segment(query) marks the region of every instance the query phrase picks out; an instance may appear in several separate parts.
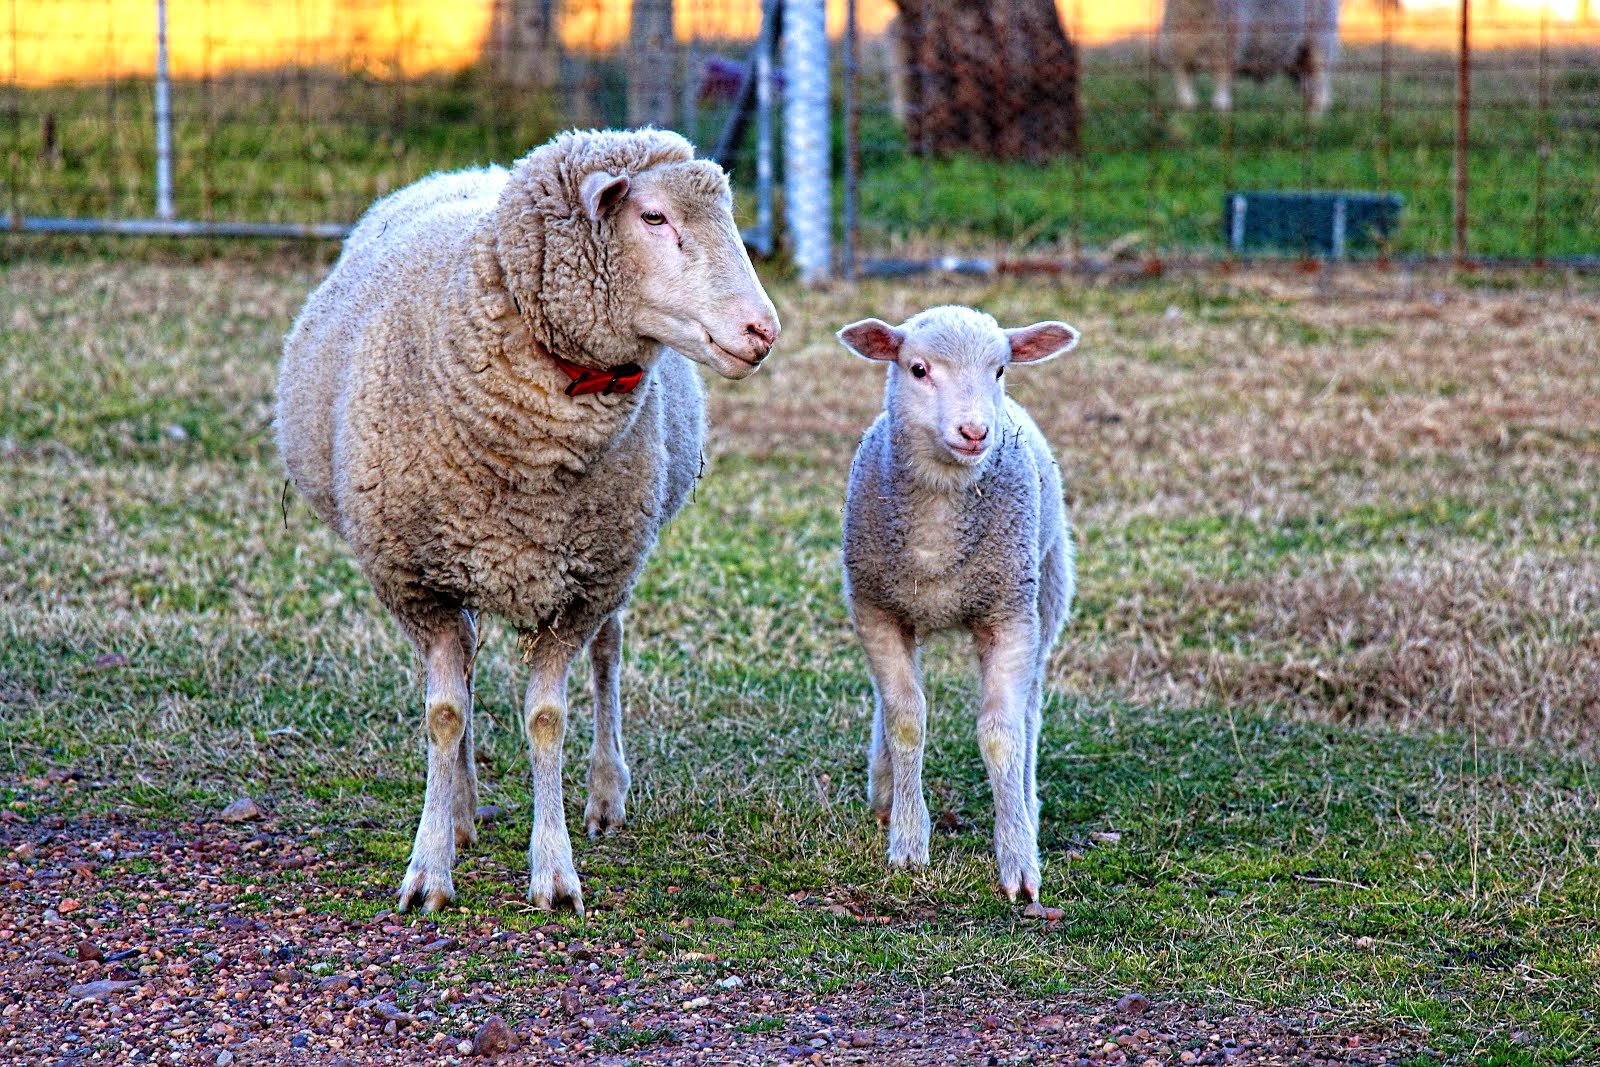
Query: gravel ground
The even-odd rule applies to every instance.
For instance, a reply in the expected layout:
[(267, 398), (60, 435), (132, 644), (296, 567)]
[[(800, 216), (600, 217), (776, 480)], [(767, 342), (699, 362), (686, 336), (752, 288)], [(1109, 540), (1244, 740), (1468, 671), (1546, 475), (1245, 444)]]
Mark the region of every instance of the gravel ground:
[[(1316, 1021), (1202, 1010), (1126, 994), (1114, 1003), (1035, 1003), (943, 986), (928, 990), (869, 981), (824, 995), (726, 971), (704, 953), (665, 958), (644, 930), (632, 941), (586, 945), (559, 922), (524, 931), (399, 917), (387, 912), (356, 922), (334, 912), (365, 912), (389, 887), (340, 887), (349, 870), (330, 836), (292, 832), (245, 805), (231, 813), (241, 821), (191, 823), (152, 829), (114, 820), (76, 824), (56, 815), (32, 823), (11, 809), (0, 810), (0, 854), (8, 890), (0, 924), (0, 1062), (25, 1064), (160, 1063), (204, 1065), (458, 1063), (477, 1057), (538, 1064), (708, 1063), (923, 1064), (1381, 1064), (1417, 1052), (1394, 1037), (1329, 1032)], [(700, 964), (691, 978), (672, 971), (684, 961)]]

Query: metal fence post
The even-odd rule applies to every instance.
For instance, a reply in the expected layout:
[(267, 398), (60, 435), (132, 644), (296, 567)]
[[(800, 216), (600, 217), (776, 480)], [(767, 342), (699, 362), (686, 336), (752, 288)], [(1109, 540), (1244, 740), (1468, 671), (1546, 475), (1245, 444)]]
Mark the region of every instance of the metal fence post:
[(156, 214), (159, 219), (170, 220), (175, 218), (172, 182), (172, 143), (166, 0), (156, 0), (157, 43), (154, 97), (156, 153)]
[(831, 272), (831, 187), (828, 54), (824, 0), (786, 0), (782, 48), (784, 77), (784, 170), (786, 222), (800, 279), (807, 285), (827, 279)]
[(1470, 0), (1459, 0), (1459, 42), (1456, 109), (1453, 240), (1453, 255), (1457, 264), (1464, 264), (1467, 258), (1469, 166), (1468, 162), (1471, 80)]

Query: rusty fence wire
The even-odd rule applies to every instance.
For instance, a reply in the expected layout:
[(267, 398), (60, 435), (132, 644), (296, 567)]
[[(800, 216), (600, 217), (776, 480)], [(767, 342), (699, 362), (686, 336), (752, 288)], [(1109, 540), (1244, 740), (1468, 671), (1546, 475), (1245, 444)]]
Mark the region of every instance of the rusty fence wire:
[[(1335, 17), (1313, 0), (1286, 0), (1278, 22), (1213, 26), (1154, 0), (1000, 0), (986, 4), (898, 0), (829, 0), (826, 7), (834, 100), (831, 163), (837, 264), (844, 273), (950, 266), (1224, 263), (1246, 256), (1382, 257), (1600, 267), (1600, 5), (1591, 0), (1354, 0)], [(171, 201), (158, 189), (158, 0), (0, 0), (0, 207), (15, 230), (31, 219), (126, 223), (171, 217), (225, 232), (275, 224), (291, 232), (338, 234), (375, 198), (434, 169), (512, 160), (563, 126), (653, 123), (682, 130), (708, 153), (723, 143), (751, 227), (772, 212), (755, 179), (783, 172), (781, 41), (762, 54), (756, 43), (783, 3), (744, 0), (165, 0)], [(1338, 49), (1323, 60), (1330, 100), (1324, 114), (1291, 75), (1232, 78), (1227, 111), (1214, 109), (1216, 61), (1202, 61), (1193, 77), (1194, 108), (1185, 108), (1163, 26), (1197, 41), (1280, 40), (1330, 28)], [(759, 54), (773, 57), (768, 78), (756, 78)], [(1285, 64), (1307, 74), (1305, 54)]]

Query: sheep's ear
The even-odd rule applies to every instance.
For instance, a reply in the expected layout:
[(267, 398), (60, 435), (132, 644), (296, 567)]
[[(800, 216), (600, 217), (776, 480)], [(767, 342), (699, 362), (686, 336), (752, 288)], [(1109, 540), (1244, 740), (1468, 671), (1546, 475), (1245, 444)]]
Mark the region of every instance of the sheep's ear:
[(1006, 330), (1011, 352), (1011, 361), (1017, 363), (1041, 362), (1066, 353), (1077, 345), (1080, 335), (1077, 329), (1061, 321), (1046, 321), (1024, 327)]
[(583, 181), (580, 192), (584, 208), (591, 222), (596, 222), (628, 193), (631, 185), (629, 177), (624, 174), (614, 174), (603, 171), (597, 171), (587, 176)]
[(904, 332), (876, 318), (869, 318), (849, 325), (838, 331), (837, 336), (843, 345), (862, 358), (879, 361), (894, 362), (905, 339)]

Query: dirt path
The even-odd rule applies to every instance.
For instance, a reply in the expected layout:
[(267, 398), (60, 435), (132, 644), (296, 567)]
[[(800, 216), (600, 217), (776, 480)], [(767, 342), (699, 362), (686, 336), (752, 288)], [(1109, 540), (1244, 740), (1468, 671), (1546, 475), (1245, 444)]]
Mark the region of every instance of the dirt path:
[[(368, 922), (345, 919), (341, 903), (383, 899), (387, 886), (341, 887), (348, 870), (326, 837), (296, 835), (269, 824), (187, 824), (155, 830), (112, 821), (78, 825), (54, 815), (37, 824), (0, 810), (0, 850), (8, 896), (0, 924), (0, 1060), (27, 1064), (160, 1063), (204, 1065), (451, 1063), (498, 1053), (508, 1062), (550, 1064), (700, 1063), (933, 1064), (1381, 1064), (1416, 1052), (1392, 1039), (1325, 1032), (1313, 1020), (1213, 1013), (1127, 995), (1117, 1003), (1026, 1003), (943, 986), (931, 991), (867, 981), (826, 995), (765, 984), (759, 976), (674, 976), (643, 930), (631, 942), (584, 944), (557, 922), (527, 931), (406, 919), (382, 912)], [(304, 901), (323, 902), (330, 914), (307, 910)]]

